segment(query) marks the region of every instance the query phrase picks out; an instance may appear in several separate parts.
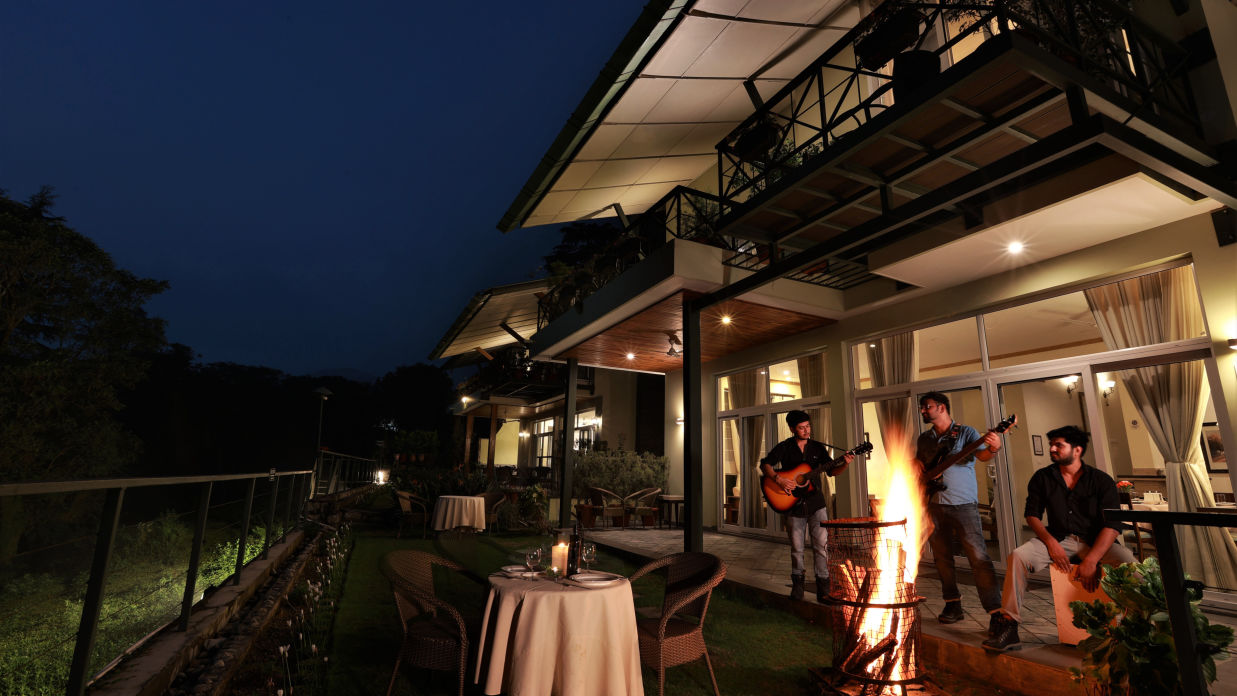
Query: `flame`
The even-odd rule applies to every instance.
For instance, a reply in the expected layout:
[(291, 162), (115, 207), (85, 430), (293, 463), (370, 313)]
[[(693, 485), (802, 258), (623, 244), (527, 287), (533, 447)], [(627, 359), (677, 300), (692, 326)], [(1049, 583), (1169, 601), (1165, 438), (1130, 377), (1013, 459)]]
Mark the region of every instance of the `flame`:
[[(905, 520), (905, 524), (879, 528), (875, 553), (875, 567), (880, 570), (874, 579), (877, 584), (869, 601), (875, 604), (893, 604), (908, 601), (913, 589), (922, 548), (931, 529), (918, 479), (919, 473), (908, 448), (887, 448), (888, 470), (888, 485), (882, 496), (878, 512), (881, 521), (896, 522)], [(909, 626), (894, 625), (898, 610), (870, 608), (865, 612), (860, 628), (862, 638), (859, 642), (862, 650), (871, 649), (892, 634), (898, 642), (892, 653), (899, 656), (906, 648), (901, 644)], [(901, 659), (896, 659), (886, 679), (900, 680), (905, 678)], [(866, 673), (876, 679), (885, 661), (878, 658), (864, 668)], [(903, 442), (907, 438), (891, 437), (886, 442)], [(901, 577), (894, 571), (900, 567), (904, 569)]]

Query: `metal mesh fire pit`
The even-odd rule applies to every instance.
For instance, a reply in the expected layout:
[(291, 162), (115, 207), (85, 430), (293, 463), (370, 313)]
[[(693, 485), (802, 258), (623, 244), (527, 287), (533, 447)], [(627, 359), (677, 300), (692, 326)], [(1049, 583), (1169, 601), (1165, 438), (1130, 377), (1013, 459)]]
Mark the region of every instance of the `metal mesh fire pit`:
[(908, 685), (918, 685), (925, 677), (920, 664), (920, 628), (919, 605), (923, 598), (916, 595), (914, 582), (906, 582), (905, 520), (890, 522), (869, 518), (833, 520), (823, 523), (830, 533), (827, 547), (830, 567), (829, 602), (834, 641), (833, 663), (827, 681), (834, 692), (874, 696), (878, 694), (908, 694)]

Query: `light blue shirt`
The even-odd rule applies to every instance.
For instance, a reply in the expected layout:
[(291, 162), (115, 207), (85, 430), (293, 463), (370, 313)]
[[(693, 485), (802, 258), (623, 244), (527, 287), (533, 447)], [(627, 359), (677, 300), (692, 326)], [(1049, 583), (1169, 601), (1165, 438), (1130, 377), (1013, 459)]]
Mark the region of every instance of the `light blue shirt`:
[[(931, 502), (943, 505), (958, 505), (977, 502), (978, 487), (974, 469), (975, 459), (974, 455), (963, 462), (951, 466), (941, 476), (948, 489), (934, 495)], [(939, 438), (931, 426), (919, 436), (917, 443), (917, 456), (926, 467), (938, 450), (940, 440), (949, 436), (952, 425)], [(959, 435), (949, 454), (957, 453), (970, 443), (981, 439), (981, 435), (972, 427), (959, 424)], [(988, 448), (986, 444), (978, 449)]]

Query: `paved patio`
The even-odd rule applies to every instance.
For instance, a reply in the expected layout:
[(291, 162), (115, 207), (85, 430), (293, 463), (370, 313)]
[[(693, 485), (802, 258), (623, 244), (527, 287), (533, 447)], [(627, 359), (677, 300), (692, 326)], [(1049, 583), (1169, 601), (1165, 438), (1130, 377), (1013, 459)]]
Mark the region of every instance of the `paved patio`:
[[(704, 549), (722, 558), (729, 565), (726, 580), (779, 595), (789, 595), (789, 545), (778, 541), (736, 536), (707, 531), (704, 535)], [(1021, 649), (1005, 653), (1012, 658), (1062, 669), (1079, 665), (1080, 654), (1076, 648), (1059, 643), (1050, 586), (1046, 583), (1033, 583), (1028, 591), (1020, 627)], [(924, 596), (922, 630), (924, 634), (978, 649), (986, 636), (988, 617), (979, 604), (969, 572), (960, 570), (959, 577), (967, 619), (952, 625), (940, 624), (934, 617), (944, 608), (940, 584), (933, 565), (929, 562), (921, 564), (917, 584), (918, 593)], [(683, 533), (681, 529), (637, 529), (588, 529), (585, 535), (596, 543), (647, 558), (655, 558), (683, 550)], [(1237, 659), (1230, 659), (1219, 664), (1219, 676), (1211, 692), (1217, 696), (1237, 696)], [(1211, 621), (1237, 627), (1237, 617), (1208, 614)], [(809, 571), (807, 601), (814, 605), (814, 585)]]

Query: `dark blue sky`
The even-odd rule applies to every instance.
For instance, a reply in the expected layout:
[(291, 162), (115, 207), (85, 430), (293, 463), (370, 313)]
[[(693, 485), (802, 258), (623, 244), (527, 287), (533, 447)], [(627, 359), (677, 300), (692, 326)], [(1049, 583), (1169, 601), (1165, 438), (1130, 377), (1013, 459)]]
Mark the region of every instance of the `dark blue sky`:
[(204, 360), (264, 365), (299, 374), (339, 368), (355, 368), (374, 375), (423, 360), (473, 293), (489, 286), (530, 279), (558, 235), (552, 229), (499, 233), (494, 226), (642, 8), (641, 0), (498, 2), (124, 2), (118, 3), (9, 1), (0, 8), (0, 188), (22, 200), (46, 183), (58, 189), (57, 212), (137, 275), (168, 280), (172, 288), (148, 306), (167, 321), (169, 339), (192, 346)]

